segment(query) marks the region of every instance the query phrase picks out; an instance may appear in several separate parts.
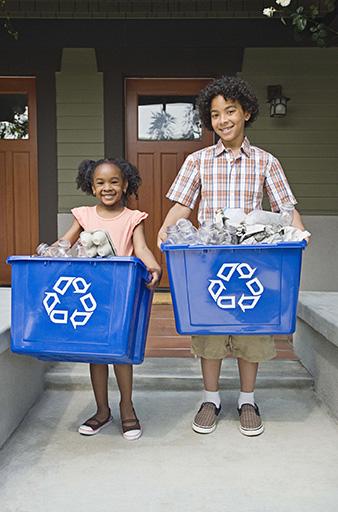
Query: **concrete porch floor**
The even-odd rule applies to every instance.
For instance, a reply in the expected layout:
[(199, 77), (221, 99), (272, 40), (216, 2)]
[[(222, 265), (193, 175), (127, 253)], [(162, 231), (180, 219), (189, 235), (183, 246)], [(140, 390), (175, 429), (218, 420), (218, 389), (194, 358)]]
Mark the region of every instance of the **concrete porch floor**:
[(311, 389), (261, 389), (256, 392), (264, 417), (267, 432), (257, 438), (246, 438), (239, 433), (237, 426), (236, 400), (238, 391), (222, 391), (223, 409), (216, 431), (209, 435), (198, 435), (191, 430), (190, 423), (200, 399), (200, 391), (135, 391), (134, 402), (144, 428), (144, 434), (139, 441), (127, 442), (120, 435), (116, 395), (112, 397), (114, 424), (91, 438), (80, 436), (76, 431), (78, 424), (93, 412), (94, 404), (91, 391), (47, 390), (0, 452), (0, 500), (2, 512), (54, 512), (62, 510), (104, 512), (137, 510), (141, 512), (184, 512), (188, 511), (277, 512), (336, 512), (338, 497), (337, 477), (338, 463), (338, 426), (316, 399)]

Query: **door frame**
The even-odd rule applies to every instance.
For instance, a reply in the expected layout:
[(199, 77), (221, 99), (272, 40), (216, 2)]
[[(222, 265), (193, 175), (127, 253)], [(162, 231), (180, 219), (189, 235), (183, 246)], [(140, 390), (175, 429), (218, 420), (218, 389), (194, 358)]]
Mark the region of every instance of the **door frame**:
[[(28, 188), (25, 193), (30, 197), (29, 203), (30, 217), (29, 250), (31, 254), (39, 242), (39, 210), (38, 169), (37, 125), (36, 81), (35, 77), (11, 76), (0, 76), (0, 93), (5, 94), (21, 93), (28, 95), (29, 127), (29, 139), (1, 139), (1, 145), (5, 154), (5, 164), (6, 168), (4, 178), (6, 191), (4, 208), (3, 212), (8, 229), (6, 239), (6, 251), (9, 255), (17, 252), (16, 241), (16, 236), (18, 232), (15, 222), (16, 211), (20, 210), (20, 204), (15, 204), (13, 188), (13, 182), (14, 176), (9, 168), (12, 164), (11, 151), (25, 151), (29, 152), (29, 171)], [(0, 278), (0, 283), (4, 285), (9, 285), (10, 269), (5, 268), (5, 273)]]

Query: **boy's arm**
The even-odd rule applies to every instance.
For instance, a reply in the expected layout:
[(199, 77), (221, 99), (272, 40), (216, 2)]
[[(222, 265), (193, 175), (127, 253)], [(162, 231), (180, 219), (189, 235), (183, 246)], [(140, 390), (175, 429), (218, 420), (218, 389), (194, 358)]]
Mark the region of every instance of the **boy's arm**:
[(297, 228), (303, 231), (305, 231), (305, 228), (300, 215), (298, 211), (295, 208), (294, 211), (292, 223), (292, 226)]
[(190, 208), (179, 203), (175, 203), (173, 207), (169, 211), (159, 231), (158, 235), (157, 244), (160, 249), (160, 247), (162, 242), (166, 241), (167, 235), (166, 230), (167, 226), (172, 225), (176, 223), (178, 219), (183, 218), (189, 218), (192, 211)]
[(155, 257), (148, 247), (145, 240), (143, 222), (135, 227), (133, 234), (133, 239), (134, 253), (146, 266), (149, 271), (152, 275), (152, 280), (146, 285), (150, 288), (155, 288), (159, 283), (162, 275), (162, 271), (161, 267), (157, 261)]

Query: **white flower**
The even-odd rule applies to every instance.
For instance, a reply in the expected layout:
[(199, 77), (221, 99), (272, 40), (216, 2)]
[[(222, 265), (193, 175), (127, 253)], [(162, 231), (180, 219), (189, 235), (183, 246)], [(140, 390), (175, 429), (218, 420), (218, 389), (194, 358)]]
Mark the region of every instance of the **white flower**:
[(267, 8), (266, 7), (263, 11), (263, 13), (265, 16), (272, 17), (274, 13), (276, 10), (275, 8), (271, 7)]
[(276, 0), (276, 3), (282, 6), (282, 7), (286, 7), (289, 6), (290, 2), (291, 4), (291, 0)]

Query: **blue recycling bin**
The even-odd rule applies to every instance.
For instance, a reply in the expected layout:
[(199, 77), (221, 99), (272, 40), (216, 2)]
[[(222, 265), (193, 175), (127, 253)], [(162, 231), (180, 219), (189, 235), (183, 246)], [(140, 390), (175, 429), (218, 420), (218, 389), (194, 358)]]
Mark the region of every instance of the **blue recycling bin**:
[(12, 266), (12, 298), (11, 351), (18, 353), (33, 356), (43, 360), (100, 363), (140, 364), (143, 360), (152, 300), (152, 293), (146, 286), (150, 273), (137, 257), (116, 257), (107, 259), (73, 258), (49, 258), (18, 256), (8, 257), (8, 261)]
[(236, 334), (240, 335), (271, 334), (289, 334), (295, 331), (297, 306), (301, 269), (302, 252), (306, 245), (305, 241), (300, 242), (285, 242), (278, 244), (240, 245), (216, 246), (212, 245), (202, 246), (179, 246), (163, 244), (161, 249), (165, 252), (177, 331), (181, 334), (198, 335)]

